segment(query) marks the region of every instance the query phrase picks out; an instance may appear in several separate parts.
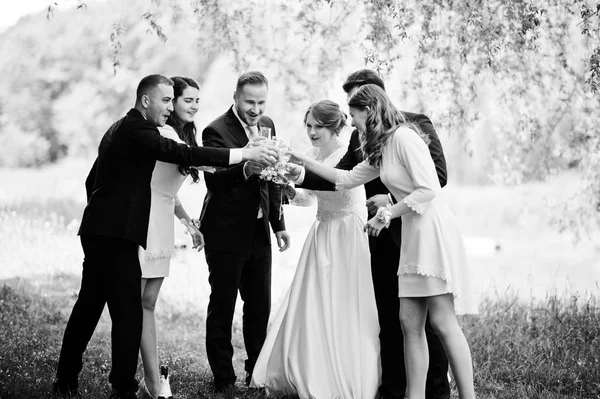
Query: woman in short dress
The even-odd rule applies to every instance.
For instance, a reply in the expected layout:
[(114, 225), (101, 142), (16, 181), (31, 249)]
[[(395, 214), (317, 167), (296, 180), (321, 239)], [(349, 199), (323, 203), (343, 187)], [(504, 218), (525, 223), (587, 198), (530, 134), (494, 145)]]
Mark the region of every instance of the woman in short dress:
[[(151, 183), (151, 205), (146, 250), (140, 249), (140, 262), (142, 269), (142, 285), (143, 326), (140, 349), (144, 371), (144, 377), (140, 384), (141, 391), (147, 396), (154, 398), (158, 397), (161, 391), (157, 345), (156, 319), (154, 310), (163, 280), (169, 275), (170, 260), (174, 250), (174, 214), (178, 220), (184, 219), (192, 232), (193, 248), (201, 250), (204, 244), (202, 235), (194, 225), (178, 198), (177, 193), (187, 176), (191, 176), (194, 182), (198, 182), (199, 174), (197, 168), (185, 168), (178, 165), (157, 161), (153, 173)], [(199, 85), (190, 77), (171, 77), (174, 83), (173, 111), (170, 115), (165, 126), (159, 129), (160, 134), (179, 143), (185, 143), (191, 146), (198, 146), (195, 137), (196, 130), (193, 118), (198, 110), (199, 94)]]

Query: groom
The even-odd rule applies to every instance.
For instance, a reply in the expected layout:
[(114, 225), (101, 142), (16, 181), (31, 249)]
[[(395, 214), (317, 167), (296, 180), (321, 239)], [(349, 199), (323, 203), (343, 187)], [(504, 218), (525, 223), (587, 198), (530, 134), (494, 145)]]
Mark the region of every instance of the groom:
[[(392, 219), (390, 227), (381, 231), (378, 237), (369, 236), (372, 275), (380, 328), (380, 338), (382, 373), (382, 383), (379, 389), (381, 399), (390, 398), (404, 398), (406, 384), (402, 332), (399, 319), (398, 280), (397, 273), (399, 264), (401, 235), (401, 218)], [(426, 387), (426, 399), (450, 399), (450, 389), (447, 376), (448, 362), (443, 346), (427, 319), (425, 328), (430, 358)], [(431, 140), (429, 148), (441, 186), (445, 186), (447, 181), (446, 163), (439, 138), (429, 118), (424, 115), (404, 112), (409, 121), (418, 124), (422, 131), (428, 134)], [(365, 184), (369, 214), (373, 215), (379, 207), (383, 207), (395, 201), (382, 181), (378, 178)], [(368, 69), (363, 69), (350, 74), (342, 86), (349, 99), (364, 84), (374, 84), (385, 90), (384, 82), (376, 73)], [(360, 145), (358, 129), (352, 132), (347, 152), (335, 168), (350, 170), (363, 160)], [(308, 171), (303, 171), (295, 183), (306, 189), (335, 191), (335, 185)]]
[(224, 166), (249, 159), (264, 160), (266, 165), (273, 163), (276, 152), (262, 147), (238, 150), (192, 147), (164, 138), (159, 133), (157, 126), (164, 126), (168, 116), (173, 110), (173, 80), (161, 75), (148, 75), (138, 85), (135, 106), (124, 117), (113, 124), (104, 135), (98, 148), (98, 155), (85, 183), (88, 202), (83, 214), (79, 232), (84, 254), (81, 288), (65, 330), (57, 371), (57, 378), (52, 388), (55, 398), (77, 398), (81, 396), (78, 386), (78, 376), (82, 369), (82, 356), (107, 303), (111, 319), (112, 367), (108, 378), (113, 388), (110, 399), (136, 398), (138, 386), (135, 378), (142, 329), (141, 272), (138, 256), (138, 248), (146, 246), (151, 197), (150, 182), (156, 160), (187, 166), (199, 166), (203, 165)]
[[(205, 238), (205, 255), (209, 270), (209, 281), (211, 288), (206, 324), (206, 339), (207, 355), (214, 378), (214, 389), (227, 395), (234, 389), (236, 378), (232, 363), (233, 349), (231, 342), (232, 336), (232, 324), (238, 291), (244, 303), (243, 312), (243, 336), (248, 358), (245, 363), (246, 376), (245, 381), (248, 386), (257, 359), (265, 339), (271, 304), (271, 248), (270, 227), (274, 233), (281, 252), (289, 247), (290, 237), (286, 231), (281, 206), (281, 188), (276, 184), (259, 179), (255, 174), (259, 173), (261, 168), (251, 161), (228, 168), (218, 168), (215, 173), (204, 173), (207, 191), (200, 219), (201, 231)], [(247, 72), (239, 77), (233, 97), (235, 103), (228, 111), (209, 124), (202, 132), (203, 145), (220, 148), (241, 148), (258, 135), (259, 128), (267, 126), (275, 137), (275, 127), (272, 120), (263, 114), (266, 108), (269, 82), (261, 72)]]

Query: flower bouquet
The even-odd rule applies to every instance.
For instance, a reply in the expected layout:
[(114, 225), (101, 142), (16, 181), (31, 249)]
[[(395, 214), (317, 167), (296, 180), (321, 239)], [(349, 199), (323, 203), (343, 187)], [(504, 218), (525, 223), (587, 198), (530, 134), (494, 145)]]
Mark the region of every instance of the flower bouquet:
[(280, 220), (284, 210), (282, 209), (284, 193), (288, 190), (294, 188), (289, 185), (289, 180), (286, 176), (288, 171), (287, 164), (290, 159), (290, 140), (280, 139), (276, 137), (271, 137), (270, 128), (260, 127), (260, 136), (267, 138), (261, 142), (261, 145), (273, 145), (277, 150), (279, 158), (275, 165), (264, 168), (259, 174), (259, 179), (272, 182), (281, 186), (282, 192), (280, 199), (280, 207), (279, 216)]

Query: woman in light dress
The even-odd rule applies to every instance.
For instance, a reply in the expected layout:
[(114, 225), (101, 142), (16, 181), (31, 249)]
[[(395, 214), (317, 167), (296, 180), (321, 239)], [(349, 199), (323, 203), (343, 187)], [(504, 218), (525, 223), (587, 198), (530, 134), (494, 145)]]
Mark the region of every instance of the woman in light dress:
[[(359, 131), (365, 160), (350, 171), (341, 171), (319, 163), (299, 152), (292, 152), (292, 156), (305, 163), (306, 168), (337, 184), (342, 191), (361, 185), (379, 176), (398, 201), (395, 205), (381, 209), (363, 228), (370, 234), (377, 236), (383, 227), (387, 227), (391, 218), (402, 217), (402, 238), (400, 262), (398, 270), (401, 324), (403, 329), (407, 380), (406, 398), (411, 399), (425, 399), (425, 384), (429, 360), (424, 330), (425, 319), (429, 310), (431, 324), (441, 339), (448, 357), (461, 399), (471, 399), (475, 397), (470, 349), (455, 314), (478, 312), (469, 278), (463, 239), (453, 212), (444, 198), (428, 148), (428, 138), (415, 126), (408, 124), (403, 114), (394, 107), (384, 91), (375, 85), (370, 84), (361, 87), (349, 100), (352, 123)], [(300, 172), (296, 169), (292, 174)]]
[[(313, 191), (298, 189), (292, 203), (299, 206), (318, 205), (316, 219), (305, 241), (292, 283), (272, 324), (254, 369), (251, 386), (298, 395), (301, 399), (316, 398), (372, 399), (376, 397), (380, 376), (379, 345), (379, 328), (371, 275), (368, 241), (362, 229), (366, 221), (365, 194), (362, 187), (334, 192)], [(346, 123), (346, 116), (336, 103), (325, 100), (311, 105), (305, 115), (305, 124), (308, 137), (313, 146), (305, 156), (315, 162), (334, 167), (347, 150), (338, 137)]]
[[(204, 244), (202, 235), (194, 225), (178, 198), (176, 194), (189, 174), (195, 183), (199, 181), (198, 170), (182, 167), (178, 165), (157, 161), (153, 173), (151, 183), (151, 206), (146, 250), (140, 249), (140, 262), (142, 269), (142, 285), (143, 326), (140, 349), (144, 371), (144, 377), (140, 384), (141, 391), (147, 396), (155, 398), (161, 393), (155, 312), (154, 311), (160, 289), (164, 279), (169, 275), (170, 260), (174, 250), (174, 215), (179, 220), (184, 219), (192, 232), (193, 248), (201, 250)], [(198, 110), (199, 94), (199, 86), (193, 79), (186, 77), (173, 77), (174, 87), (173, 111), (170, 115), (165, 126), (158, 129), (161, 135), (180, 143), (196, 146), (194, 116)]]

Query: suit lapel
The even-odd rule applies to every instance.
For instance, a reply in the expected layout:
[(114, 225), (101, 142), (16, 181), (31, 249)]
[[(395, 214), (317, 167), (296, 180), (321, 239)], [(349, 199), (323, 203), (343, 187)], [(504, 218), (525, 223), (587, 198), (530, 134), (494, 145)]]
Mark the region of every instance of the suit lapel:
[(225, 123), (227, 124), (229, 132), (238, 143), (239, 143), (240, 147), (245, 147), (249, 141), (246, 133), (241, 123), (236, 116), (233, 111), (233, 105), (227, 113), (225, 119)]

